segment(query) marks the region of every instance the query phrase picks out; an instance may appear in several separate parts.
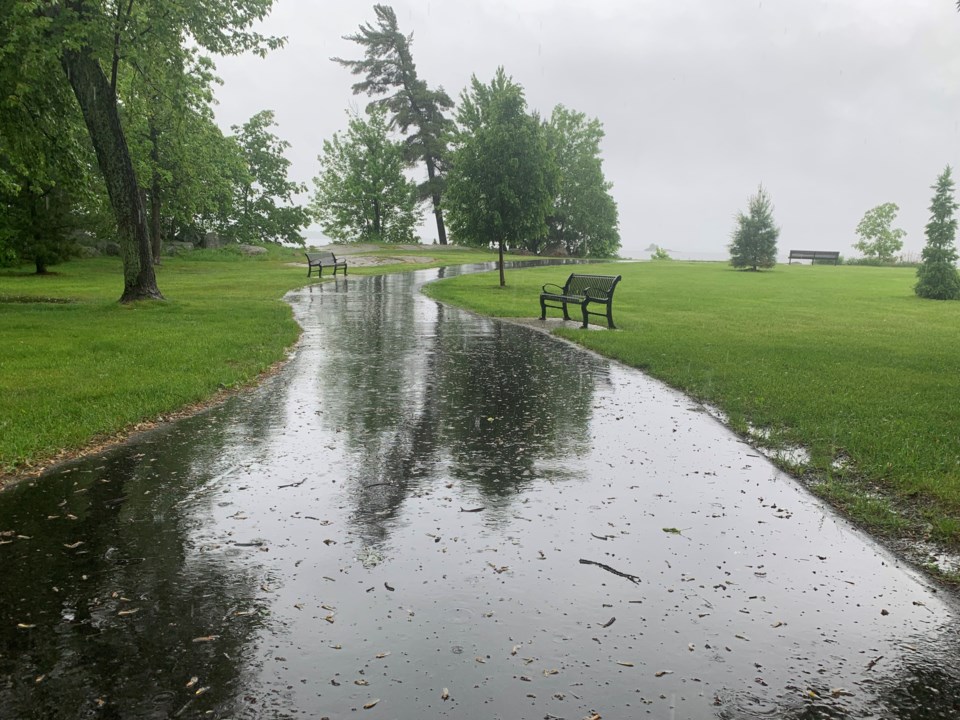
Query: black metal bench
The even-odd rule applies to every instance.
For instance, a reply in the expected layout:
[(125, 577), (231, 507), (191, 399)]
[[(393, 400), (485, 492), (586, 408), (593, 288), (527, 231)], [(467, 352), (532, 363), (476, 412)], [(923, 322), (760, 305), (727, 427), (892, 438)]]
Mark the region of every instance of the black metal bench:
[[(622, 276), (592, 275), (572, 273), (563, 287), (553, 284), (545, 284), (540, 295), (541, 320), (546, 320), (546, 308), (562, 309), (564, 320), (570, 320), (567, 306), (571, 304), (579, 306), (582, 314), (583, 328), (588, 328), (588, 315), (606, 315), (609, 328), (615, 328), (612, 316), (612, 303), (614, 291)], [(596, 312), (589, 310), (589, 304), (600, 304), (605, 306), (605, 312)]]
[(792, 259), (817, 261), (818, 260), (832, 260), (836, 266), (839, 261), (840, 252), (836, 251), (821, 251), (799, 250), (791, 250), (788, 259), (788, 264), (792, 264)]
[(322, 277), (323, 268), (333, 268), (333, 275), (336, 276), (338, 268), (343, 268), (343, 274), (347, 275), (347, 262), (344, 260), (338, 260), (332, 252), (309, 253), (305, 253), (308, 263), (308, 277), (310, 277), (313, 268), (318, 268), (318, 277)]

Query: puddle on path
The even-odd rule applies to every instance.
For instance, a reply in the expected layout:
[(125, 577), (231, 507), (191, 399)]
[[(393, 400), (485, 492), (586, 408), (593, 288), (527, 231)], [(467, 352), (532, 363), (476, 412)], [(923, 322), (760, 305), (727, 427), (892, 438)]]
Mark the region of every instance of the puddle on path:
[(604, 718), (955, 718), (960, 712), (957, 612), (951, 601), (844, 522), (688, 399), (634, 372), (532, 331), (445, 308), (415, 293), (434, 271), (313, 284), (290, 297), (305, 335), (291, 364), (257, 391), (0, 496), (0, 718), (263, 718), (326, 717), (585, 718), (596, 712)]

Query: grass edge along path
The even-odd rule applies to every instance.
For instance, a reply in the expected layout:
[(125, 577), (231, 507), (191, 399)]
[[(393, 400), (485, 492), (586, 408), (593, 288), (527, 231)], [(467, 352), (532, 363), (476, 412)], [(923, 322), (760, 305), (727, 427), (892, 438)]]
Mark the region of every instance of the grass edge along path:
[[(657, 262), (592, 265), (589, 272), (624, 275), (614, 298), (614, 319), (619, 329), (614, 332), (559, 328), (556, 334), (637, 368), (724, 413), (731, 428), (757, 445), (772, 449), (800, 446), (809, 451), (810, 461), (798, 466), (785, 455), (777, 462), (850, 517), (883, 537), (928, 541), (960, 551), (960, 350), (960, 303), (926, 301), (913, 295), (914, 269), (843, 266), (778, 265), (774, 270), (759, 273), (736, 271), (721, 263)], [(538, 293), (545, 282), (563, 283), (570, 268), (550, 267), (509, 271), (506, 288), (498, 288), (494, 274), (468, 275), (429, 284), (424, 290), (430, 297), (494, 317), (539, 317)], [(953, 570), (943, 566), (939, 574), (949, 576)]]
[[(245, 257), (232, 248), (195, 251), (186, 256), (165, 258), (157, 269), (159, 286), (168, 300), (118, 304), (123, 279), (118, 258), (98, 258), (62, 263), (47, 276), (36, 276), (30, 268), (0, 269), (0, 488), (9, 481), (36, 475), (53, 464), (108, 446), (154, 424), (191, 414), (221, 401), (234, 392), (254, 384), (284, 361), (301, 332), (283, 295), (294, 288), (331, 279), (307, 278), (302, 249), (270, 247), (266, 256)], [(494, 253), (463, 249), (441, 252), (430, 246), (408, 249), (383, 246), (363, 254), (379, 256), (383, 264), (350, 268), (350, 275), (380, 274), (458, 263), (492, 261)], [(402, 262), (405, 255), (415, 255), (418, 263)]]

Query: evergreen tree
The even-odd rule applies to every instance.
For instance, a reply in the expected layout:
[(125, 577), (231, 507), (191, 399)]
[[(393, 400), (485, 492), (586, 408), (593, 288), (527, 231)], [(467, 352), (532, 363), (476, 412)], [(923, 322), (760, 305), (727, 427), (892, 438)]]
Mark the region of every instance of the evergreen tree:
[(373, 7), (377, 17), (377, 28), (368, 23), (361, 26), (358, 33), (344, 37), (364, 47), (365, 58), (361, 60), (333, 59), (356, 75), (365, 75), (365, 79), (352, 85), (355, 94), (364, 93), (373, 96), (393, 93), (372, 102), (386, 108), (392, 113), (391, 124), (405, 134), (413, 127), (414, 131), (406, 140), (406, 157), (409, 162), (423, 161), (427, 170), (427, 181), (419, 186), (420, 200), (432, 200), (440, 245), (448, 244), (441, 205), (441, 197), (445, 189), (444, 170), (447, 153), (447, 136), (453, 124), (443, 113), (453, 107), (453, 102), (442, 88), (432, 90), (419, 78), (410, 50), (414, 35), (405, 36), (399, 31), (394, 10), (389, 6), (377, 4)]
[(315, 191), (311, 204), (311, 210), (328, 237), (343, 241), (391, 242), (415, 242), (414, 229), (419, 222), (416, 186), (403, 175), (405, 165), (403, 144), (389, 140), (385, 109), (376, 106), (370, 108), (368, 120), (353, 114), (345, 138), (337, 134), (323, 144), (323, 153), (319, 158), (322, 172), (314, 180)]
[(47, 274), (49, 266), (58, 264), (78, 254), (79, 249), (72, 237), (73, 233), (81, 231), (81, 220), (75, 200), (62, 185), (46, 188), (25, 188), (16, 195), (7, 197), (0, 191), (0, 206), (4, 215), (0, 221), (0, 261), (5, 253), (9, 256), (6, 264), (34, 263), (37, 274)]
[(958, 256), (955, 246), (955, 240), (957, 225), (955, 214), (958, 205), (954, 197), (954, 184), (951, 173), (951, 169), (948, 165), (932, 187), (935, 192), (930, 208), (931, 217), (926, 227), (927, 242), (922, 252), (922, 263), (917, 272), (918, 280), (915, 286), (915, 294), (924, 298), (945, 300), (960, 299), (960, 278), (956, 266)]
[(770, 268), (776, 264), (777, 242), (780, 230), (774, 222), (772, 213), (773, 209), (769, 196), (761, 184), (756, 194), (749, 199), (749, 214), (738, 213), (729, 250), (731, 254), (731, 264), (736, 268), (745, 268), (756, 271), (760, 268)]

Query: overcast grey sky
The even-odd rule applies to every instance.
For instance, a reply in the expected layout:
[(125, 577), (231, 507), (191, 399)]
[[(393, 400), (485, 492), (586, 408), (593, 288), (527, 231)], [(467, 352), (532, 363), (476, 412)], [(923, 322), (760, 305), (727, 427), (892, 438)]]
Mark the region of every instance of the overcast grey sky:
[[(488, 83), (499, 64), (525, 89), (529, 106), (547, 116), (558, 103), (600, 119), (605, 128), (604, 167), (618, 205), (624, 256), (647, 257), (642, 250), (653, 242), (674, 251), (675, 257), (724, 258), (736, 214), (762, 181), (773, 199), (782, 256), (791, 248), (830, 249), (854, 256), (855, 227), (866, 210), (887, 201), (901, 206), (897, 225), (906, 229), (905, 252), (920, 252), (934, 181), (945, 165), (960, 165), (960, 15), (950, 0), (399, 0), (392, 3), (402, 32), (414, 34), (413, 54), (421, 78), (457, 98), (473, 74)], [(292, 177), (313, 184), (323, 140), (347, 125), (346, 108), (365, 106), (367, 97), (351, 95), (352, 75), (329, 57), (360, 58), (360, 46), (341, 38), (374, 19), (373, 2), (278, 0), (262, 31), (287, 36), (287, 46), (265, 58), (220, 58), (217, 118), (225, 131), (263, 109), (275, 110), (278, 135), (291, 143)], [(435, 241), (435, 226), (423, 225), (423, 242)]]

